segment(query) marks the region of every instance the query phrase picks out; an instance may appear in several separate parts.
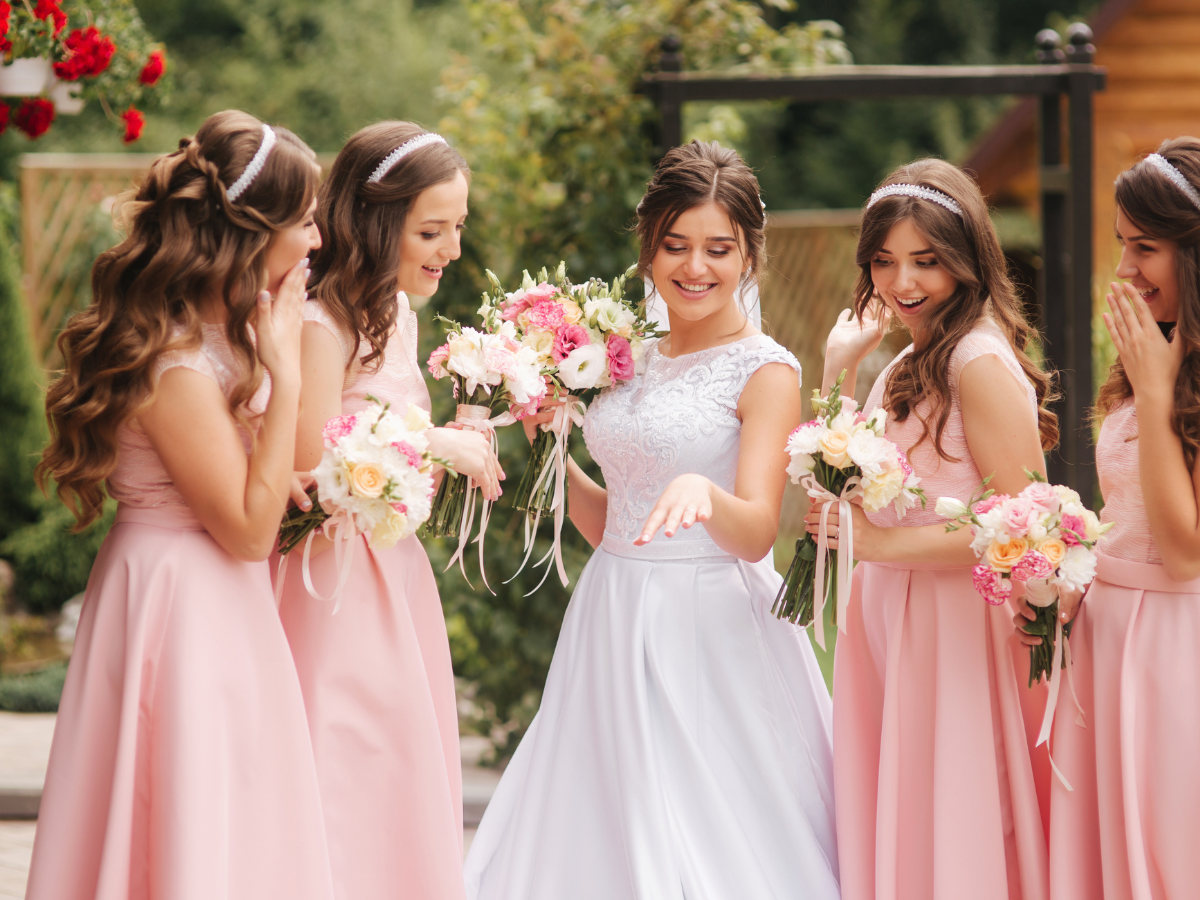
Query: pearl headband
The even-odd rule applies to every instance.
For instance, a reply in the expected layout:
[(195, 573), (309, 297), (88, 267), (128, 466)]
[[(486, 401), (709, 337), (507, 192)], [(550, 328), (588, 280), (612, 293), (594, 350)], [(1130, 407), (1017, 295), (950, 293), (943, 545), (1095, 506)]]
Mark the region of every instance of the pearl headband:
[(1145, 157), (1144, 162), (1148, 163), (1155, 168), (1176, 186), (1199, 211), (1200, 209), (1200, 192), (1189, 182), (1187, 178), (1164, 157), (1155, 152)]
[(239, 177), (227, 190), (227, 195), (230, 202), (235, 202), (261, 172), (276, 140), (276, 134), (270, 126), (264, 123), (262, 126), (263, 132), (262, 140), (259, 147), (251, 161)]
[(368, 178), (366, 183), (378, 183), (401, 159), (415, 151), (429, 145), (437, 143), (446, 144), (446, 140), (436, 133), (428, 132), (407, 141), (394, 150), (380, 162), (378, 166)]
[(958, 202), (948, 195), (937, 190), (920, 185), (900, 183), (888, 185), (877, 190), (871, 195), (866, 204), (867, 210), (880, 200), (892, 196), (906, 196), (929, 201), (939, 204), (961, 218), (963, 214), (962, 208)]

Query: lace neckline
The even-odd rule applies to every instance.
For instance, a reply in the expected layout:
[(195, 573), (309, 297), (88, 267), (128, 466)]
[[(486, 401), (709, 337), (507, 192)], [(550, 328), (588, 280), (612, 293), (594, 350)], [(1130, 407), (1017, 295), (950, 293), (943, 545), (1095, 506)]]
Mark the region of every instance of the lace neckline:
[(655, 354), (665, 360), (672, 362), (683, 360), (713, 351), (735, 346), (755, 339), (764, 336), (762, 332), (735, 340), (675, 356), (668, 356), (659, 349), (659, 341), (655, 342), (650, 349)]

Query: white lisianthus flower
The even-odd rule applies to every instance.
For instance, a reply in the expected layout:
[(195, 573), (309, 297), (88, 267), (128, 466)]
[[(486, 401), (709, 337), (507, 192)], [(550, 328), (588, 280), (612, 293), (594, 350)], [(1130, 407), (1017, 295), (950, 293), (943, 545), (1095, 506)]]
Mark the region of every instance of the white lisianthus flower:
[(1048, 607), (1058, 599), (1059, 593), (1057, 585), (1047, 578), (1035, 578), (1026, 582), (1026, 600), (1032, 606), (1040, 608)]
[(558, 374), (561, 381), (570, 391), (582, 391), (594, 388), (602, 375), (606, 373), (607, 363), (605, 347), (603, 343), (593, 343), (575, 349), (558, 364)]
[(939, 497), (935, 505), (935, 510), (938, 515), (948, 519), (955, 520), (970, 515), (970, 509), (965, 503), (954, 497)]
[(1069, 503), (1077, 505), (1081, 505), (1081, 499), (1079, 494), (1072, 489), (1063, 485), (1054, 485), (1053, 488), (1055, 492), (1064, 506)]
[(887, 412), (885, 408), (880, 406), (873, 411), (868, 418), (867, 424), (878, 436), (883, 436), (886, 428)]
[(514, 355), (515, 361), (505, 379), (505, 384), (512, 395), (514, 402), (523, 407), (545, 396), (546, 392), (546, 384), (541, 375), (541, 365), (536, 351), (529, 347), (522, 346)]
[(1098, 540), (1101, 535), (1109, 529), (1103, 527), (1095, 513), (1089, 509), (1084, 509), (1082, 517), (1084, 522), (1086, 539), (1090, 542)]
[(1083, 591), (1091, 582), (1095, 576), (1096, 562), (1095, 554), (1082, 545), (1070, 547), (1058, 568), (1059, 583), (1065, 588)]

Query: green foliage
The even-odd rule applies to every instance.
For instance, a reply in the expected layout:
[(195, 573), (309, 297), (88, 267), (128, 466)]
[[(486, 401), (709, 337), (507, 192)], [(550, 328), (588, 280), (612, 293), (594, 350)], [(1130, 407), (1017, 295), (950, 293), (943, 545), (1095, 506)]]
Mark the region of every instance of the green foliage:
[(31, 673), (19, 675), (0, 675), (0, 711), (15, 712), (57, 712), (67, 670), (67, 662), (58, 662)]
[(14, 530), (0, 544), (0, 556), (10, 561), (14, 569), (17, 598), (30, 612), (43, 614), (55, 612), (70, 598), (85, 589), (94, 558), (113, 521), (117, 504), (110, 502), (100, 520), (80, 534), (73, 532), (74, 516), (55, 498), (43, 498), (38, 494), (40, 517), (34, 522)]

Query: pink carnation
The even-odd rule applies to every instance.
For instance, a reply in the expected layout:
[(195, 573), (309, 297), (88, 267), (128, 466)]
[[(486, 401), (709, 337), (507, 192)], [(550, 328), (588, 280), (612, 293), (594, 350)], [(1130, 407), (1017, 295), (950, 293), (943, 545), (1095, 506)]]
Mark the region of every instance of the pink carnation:
[(356, 422), (356, 417), (343, 415), (331, 418), (325, 425), (322, 433), (325, 444), (332, 447), (342, 438), (350, 434)]
[(564, 310), (560, 304), (554, 300), (546, 298), (538, 300), (529, 310), (527, 316), (527, 326), (529, 330), (540, 331), (557, 331), (565, 322)]
[(1033, 507), (1041, 512), (1050, 513), (1055, 512), (1059, 509), (1060, 501), (1058, 495), (1050, 484), (1043, 482), (1033, 482), (1020, 492), (1020, 496), (1029, 500)]
[(502, 318), (508, 321), (516, 321), (520, 315), (528, 310), (539, 301), (548, 299), (554, 296), (557, 290), (553, 285), (543, 282), (532, 288), (523, 291), (504, 308), (501, 314)]
[(1011, 594), (1012, 588), (1011, 582), (985, 564), (978, 564), (973, 569), (973, 580), (974, 586), (978, 593), (991, 605), (999, 606), (1004, 604)]
[(591, 344), (591, 338), (586, 328), (578, 325), (565, 324), (560, 327), (556, 333), (551, 354), (555, 362), (560, 362), (564, 359), (576, 348)]
[(1004, 504), (1002, 516), (1002, 524), (1010, 536), (1014, 537), (1026, 535), (1039, 518), (1039, 513), (1028, 498), (1020, 496), (1012, 498)]
[(502, 375), (510, 375), (513, 371), (516, 364), (516, 358), (512, 351), (502, 346), (496, 345), (489, 345), (484, 352), (484, 360), (488, 369)]
[(1022, 581), (1029, 581), (1036, 578), (1048, 578), (1054, 573), (1054, 567), (1045, 555), (1040, 552), (1031, 550), (1024, 554), (1011, 571), (1012, 578)]
[(420, 469), (422, 462), (421, 456), (411, 444), (405, 441), (392, 442), (392, 447), (402, 455), (405, 456), (410, 466), (415, 469)]
[(631, 347), (628, 340), (618, 334), (611, 334), (608, 339), (606, 347), (609, 372), (611, 378), (614, 382), (629, 380), (634, 376), (635, 368), (633, 360)]
[(1010, 499), (1009, 495), (1003, 494), (994, 494), (976, 504), (973, 509), (976, 515), (982, 515), (990, 511), (1004, 502)]
[(428, 360), (428, 370), (434, 379), (440, 379), (446, 376), (445, 364), (449, 357), (450, 353), (448, 348), (448, 344), (443, 344), (432, 352)]
[(1086, 526), (1082, 517), (1071, 515), (1064, 515), (1060, 522), (1060, 529), (1063, 542), (1068, 546), (1075, 546), (1080, 544), (1086, 533)]
[(397, 512), (402, 515), (407, 515), (407, 507), (404, 503), (398, 502), (394, 502), (390, 504), (393, 509)]

